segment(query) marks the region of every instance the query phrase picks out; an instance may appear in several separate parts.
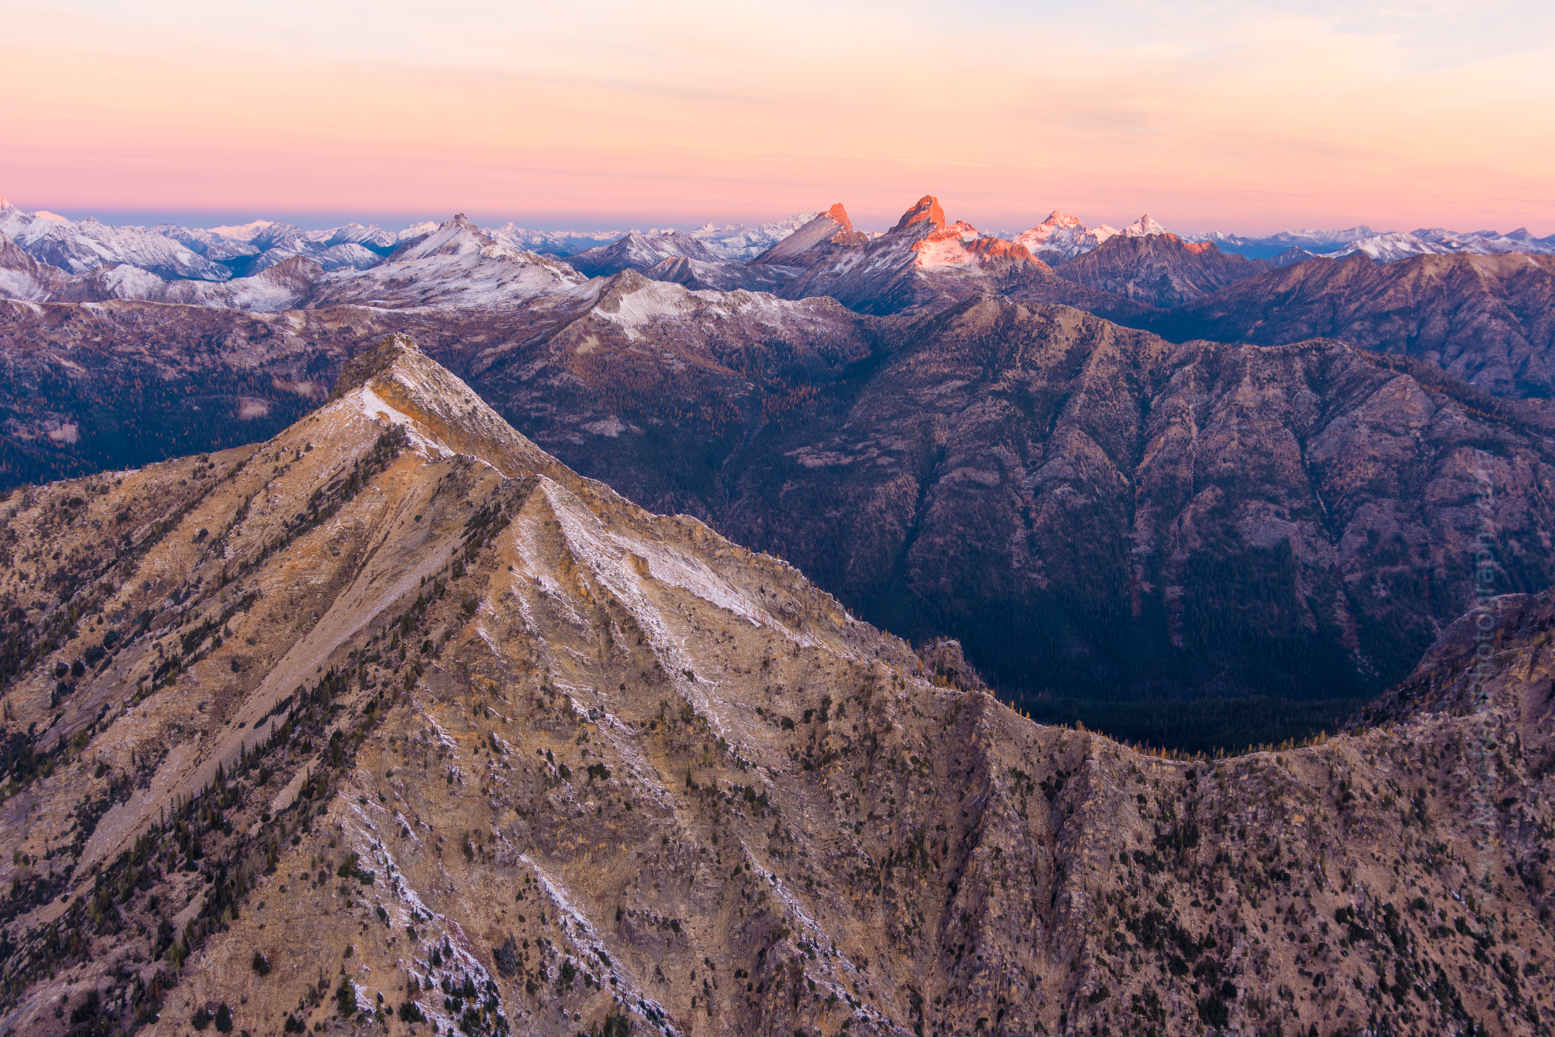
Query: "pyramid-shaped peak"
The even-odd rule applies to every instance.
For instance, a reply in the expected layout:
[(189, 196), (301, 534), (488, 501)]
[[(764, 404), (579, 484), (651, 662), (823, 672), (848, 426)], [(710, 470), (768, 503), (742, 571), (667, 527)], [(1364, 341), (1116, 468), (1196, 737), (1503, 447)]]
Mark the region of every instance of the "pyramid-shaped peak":
[(436, 363), (423, 353), (409, 336), (396, 333), (385, 336), (377, 345), (345, 362), (329, 397), (330, 401), (341, 398), (352, 390), (364, 386), (372, 380), (389, 373), (397, 363), (419, 365)]
[(837, 202), (822, 214), (838, 224), (845, 230), (850, 232), (854, 229), (843, 203)]
[(440, 225), (437, 230), (422, 239), (408, 242), (402, 247), (403, 251), (396, 253), (389, 258), (396, 260), (411, 260), (440, 256), (463, 255), (475, 252), (497, 243), (460, 213)]
[[(856, 247), (868, 241), (867, 235), (855, 231), (843, 204), (839, 202), (817, 215), (750, 261), (753, 265), (795, 263), (805, 265), (823, 254), (831, 246)], [(806, 254), (810, 252), (810, 258), (802, 259)]]
[[(332, 402), (359, 392), (393, 403), (401, 417), (429, 426), (440, 434), (450, 425), (501, 426), (504, 433), (497, 438), (507, 439), (511, 430), (466, 383), (421, 350), (409, 335), (394, 333), (384, 337), (377, 345), (346, 362), (328, 400)], [(489, 434), (493, 429), (469, 427), (465, 431)], [(469, 453), (482, 453), (474, 450), (463, 450)]]
[(905, 212), (893, 229), (892, 233), (900, 232), (918, 223), (927, 222), (936, 227), (943, 227), (947, 224), (945, 214), (937, 198), (931, 195), (925, 195), (913, 206)]
[(479, 457), (509, 476), (537, 473), (558, 477), (564, 467), (512, 427), (480, 398), (466, 383), (423, 352), (409, 336), (397, 333), (388, 335), (369, 350), (345, 362), (328, 401), (350, 408), (359, 406), (369, 417), (407, 425), (410, 431), (438, 449)]
[(1056, 228), (1079, 228), (1083, 226), (1079, 218), (1055, 208), (1040, 226)]
[(1124, 229), (1121, 233), (1126, 237), (1143, 237), (1163, 234), (1167, 233), (1164, 227), (1147, 214), (1141, 216), (1138, 220)]

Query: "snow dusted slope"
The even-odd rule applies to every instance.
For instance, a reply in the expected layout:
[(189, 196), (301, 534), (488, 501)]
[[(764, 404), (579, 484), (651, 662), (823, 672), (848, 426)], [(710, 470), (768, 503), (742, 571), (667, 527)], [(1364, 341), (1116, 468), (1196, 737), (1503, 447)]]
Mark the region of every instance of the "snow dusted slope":
[(400, 239), (396, 234), (387, 231), (375, 224), (366, 226), (354, 222), (329, 231), (323, 241), (326, 248), (342, 244), (353, 244), (378, 248), (387, 248), (397, 244)]
[(1120, 233), (1126, 237), (1137, 238), (1165, 234), (1165, 228), (1147, 214), (1141, 216), (1136, 222), (1123, 229)]
[(709, 223), (690, 233), (692, 237), (701, 242), (719, 258), (727, 260), (749, 260), (768, 250), (814, 219), (818, 213), (799, 213), (780, 220), (753, 225), (739, 224), (719, 226)]
[(331, 245), (318, 253), (318, 259), (302, 254), (284, 255), (273, 249), (257, 256), (258, 273), (220, 283), (163, 279), (154, 273), (125, 264), (99, 268), (78, 277), (33, 279), (26, 288), (14, 273), (15, 288), (0, 279), (0, 293), (22, 298), (64, 301), (142, 300), (269, 312), (334, 305), (363, 305), (388, 309), (419, 307), (497, 307), (513, 305), (559, 289), (567, 290), (587, 280), (559, 261), (497, 244), (460, 215), (437, 228), (431, 234), (415, 238), (385, 261), (354, 242)]
[(1555, 253), (1555, 237), (1537, 238), (1524, 228), (1504, 234), (1491, 230), (1462, 233), (1439, 228), (1420, 229), (1410, 232), (1377, 232), (1366, 225), (1343, 230), (1310, 230), (1284, 231), (1264, 237), (1211, 232), (1186, 236), (1187, 240), (1214, 241), (1227, 251), (1239, 251), (1251, 256), (1277, 257), (1293, 246), (1307, 254), (1292, 253), (1284, 262), (1324, 255), (1334, 259), (1361, 253), (1378, 262), (1393, 262), (1421, 255), (1449, 255), (1550, 254)]
[(646, 232), (632, 231), (616, 242), (588, 250), (569, 257), (568, 262), (574, 269), (589, 275), (610, 275), (626, 269), (643, 270), (656, 265), (667, 258), (684, 258), (706, 262), (716, 262), (721, 258), (700, 241), (679, 231), (654, 229)]
[[(710, 222), (686, 235), (707, 249), (713, 259), (736, 262), (751, 259), (784, 238), (814, 217), (813, 213), (801, 213), (779, 220), (750, 225), (746, 224), (716, 225)], [(677, 233), (656, 229), (645, 231), (547, 231), (528, 229), (510, 223), (489, 232), (496, 241), (522, 249), (563, 256), (574, 256), (592, 249), (607, 246), (629, 235), (638, 234), (647, 237)], [(672, 256), (660, 255), (659, 260), (679, 257), (678, 253)], [(699, 261), (707, 262), (706, 258), (698, 256)]]
[(0, 232), (0, 297), (37, 301), (49, 300), (69, 279), (69, 275), (55, 267), (40, 263)]
[(494, 240), (474, 225), (461, 213), (455, 216), (424, 237), (410, 241), (391, 254), (391, 258), (401, 261), (410, 261), (437, 256), (458, 256), (471, 254), (496, 244)]
[(846, 249), (862, 246), (871, 236), (855, 230), (843, 204), (839, 202), (826, 211), (815, 216), (750, 261), (750, 265), (810, 267), (826, 261), (836, 248)]
[(779, 266), (806, 264), (780, 291), (784, 297), (793, 299), (827, 295), (862, 313), (889, 313), (925, 307), (976, 294), (1013, 290), (1050, 277), (1052, 272), (1020, 244), (982, 235), (975, 227), (962, 221), (949, 223), (936, 197), (926, 195), (905, 212), (894, 227), (883, 235), (872, 237), (854, 232), (839, 204), (752, 263)]
[(1014, 237), (1014, 242), (1025, 247), (1036, 257), (1053, 266), (1058, 266), (1092, 250), (1114, 236), (1143, 237), (1165, 233), (1164, 228), (1147, 215), (1121, 231), (1104, 224), (1093, 229), (1087, 228), (1078, 218), (1059, 210), (1054, 210), (1043, 223)]
[(187, 278), (215, 281), (225, 280), (231, 276), (230, 270), (205, 258), (184, 244), (139, 227), (112, 227), (88, 217), (78, 223), (38, 213), (27, 213), (6, 205), (0, 208), (0, 231), (36, 260), (78, 274), (113, 264), (130, 264), (165, 278)]
[(383, 257), (358, 243), (346, 242), (328, 246), (316, 254), (317, 260), (325, 270), (349, 269), (364, 270), (377, 265), (383, 261)]
[(228, 237), (208, 229), (188, 228), (172, 224), (162, 224), (151, 228), (153, 232), (180, 243), (211, 261), (220, 263), (249, 256), (256, 256), (262, 251), (259, 247), (252, 244), (246, 238)]
[[(35, 260), (90, 279), (89, 283), (64, 288), (71, 297), (83, 297), (108, 284), (113, 297), (161, 298), (163, 291), (155, 282), (189, 280), (216, 282), (254, 275), (296, 256), (316, 261), (323, 270), (364, 270), (377, 265), (396, 244), (422, 237), (438, 228), (435, 224), (413, 226), (396, 234), (378, 227), (353, 224), (328, 230), (307, 231), (280, 221), (256, 220), (246, 224), (202, 229), (163, 224), (150, 228), (107, 226), (90, 217), (77, 223), (45, 212), (27, 213), (0, 203), (0, 231)], [(116, 266), (135, 267), (155, 279), (126, 274), (90, 276)], [(213, 294), (212, 299), (226, 298), (221, 292)]]
[(499, 243), (519, 249), (566, 257), (599, 246), (608, 244), (621, 238), (626, 232), (618, 230), (596, 231), (548, 231), (527, 229), (510, 222), (490, 231), (490, 236)]
[(1440, 255), (1462, 254), (1487, 255), (1516, 253), (1533, 254), (1555, 254), (1555, 240), (1534, 238), (1525, 228), (1503, 235), (1490, 231), (1461, 234), (1438, 228), (1417, 230), (1409, 233), (1388, 233), (1357, 239), (1330, 255), (1337, 258), (1356, 253), (1364, 254), (1379, 262), (1391, 262), (1419, 255), (1435, 254)]
[(1055, 266), (1097, 246), (1103, 239), (1083, 225), (1078, 218), (1055, 209), (1044, 222), (1016, 236), (1013, 240), (1027, 249), (1034, 255)]
[(309, 302), (312, 306), (356, 304), (387, 308), (508, 306), (557, 290), (571, 288), (586, 280), (565, 263), (496, 242), (460, 214), (440, 226), (425, 238), (408, 243), (379, 265), (364, 271), (339, 270), (321, 277)]
[(181, 243), (212, 261), (227, 266), (238, 276), (253, 275), (295, 256), (301, 256), (316, 261), (326, 271), (348, 268), (361, 270), (376, 265), (399, 244), (422, 237), (437, 229), (438, 224), (418, 224), (397, 232), (387, 231), (377, 225), (350, 224), (325, 230), (304, 231), (294, 225), (268, 220), (254, 220), (247, 224), (200, 229), (164, 224), (151, 228), (154, 232)]

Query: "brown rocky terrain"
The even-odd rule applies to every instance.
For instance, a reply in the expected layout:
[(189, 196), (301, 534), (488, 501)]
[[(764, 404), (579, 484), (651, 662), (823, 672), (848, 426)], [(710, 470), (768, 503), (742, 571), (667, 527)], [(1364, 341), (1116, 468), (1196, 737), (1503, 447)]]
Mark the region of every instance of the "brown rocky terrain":
[(1136, 236), (1116, 235), (1059, 267), (1055, 275), (1080, 285), (1159, 307), (1172, 307), (1190, 302), (1240, 280), (1271, 269), (1266, 260), (1251, 260), (1234, 253), (1222, 253), (1213, 242), (1186, 242), (1171, 233)]
[(0, 1033), (186, 1033), (881, 1034), (1526, 1034), (1549, 1033), (1551, 776), (1551, 597), (1504, 597), (1450, 628), (1395, 699), (1387, 723), (1303, 747), (1193, 763), (1140, 755), (1093, 733), (1038, 726), (982, 691), (951, 644), (912, 649), (858, 620), (782, 561), (732, 545), (693, 519), (655, 517), (545, 455), (411, 345), (394, 339), (350, 362), (326, 405), (264, 444), (15, 493), (5, 503), (7, 561), (0, 573), (6, 632), (4, 835)]
[(1360, 254), (1341, 260), (1315, 259), (1247, 278), (1168, 314), (1139, 318), (1118, 314), (1117, 320), (1154, 330), (1177, 341), (1199, 338), (1279, 345), (1319, 336), (1340, 338), (1362, 348), (1406, 355), (1435, 364), (1456, 377), (1497, 395), (1548, 397), (1555, 391), (1555, 256), (1508, 254), (1502, 255), (1426, 255), (1381, 265)]
[[(149, 437), (166, 421), (168, 443), (191, 442), (200, 420), (227, 416), (221, 447), (261, 435), (316, 404), (326, 378), (387, 330), (411, 331), (511, 423), (573, 467), (658, 511), (692, 513), (737, 541), (787, 558), (863, 617), (913, 639), (955, 635), (996, 686), (1034, 702), (1047, 695), (1088, 700), (1262, 694), (1284, 699), (1365, 699), (1400, 678), (1471, 597), (1480, 473), (1494, 489), (1498, 591), (1531, 591), (1550, 585), (1550, 436), (1517, 409), (1425, 369), (1325, 340), (1272, 348), (1171, 342), (1063, 308), (1027, 307), (992, 296), (925, 317), (865, 318), (825, 299), (792, 304), (754, 293), (695, 293), (627, 271), (535, 307), (512, 311), (330, 308), (271, 315), (119, 302), (90, 307), (12, 305), (5, 335), (21, 387), (10, 403), (18, 453), (85, 465), (111, 417)], [(1107, 720), (1107, 730), (1182, 745), (1242, 745), (1268, 737), (1211, 719), (1217, 737)], [(167, 411), (94, 403), (135, 388), (165, 392)], [(1331, 727), (1341, 702), (1282, 729)], [(179, 396), (186, 370), (203, 371), (190, 396)], [(113, 455), (115, 468), (151, 461), (151, 456)], [(78, 443), (48, 435), (74, 422)], [(85, 403), (65, 412), (66, 390)]]

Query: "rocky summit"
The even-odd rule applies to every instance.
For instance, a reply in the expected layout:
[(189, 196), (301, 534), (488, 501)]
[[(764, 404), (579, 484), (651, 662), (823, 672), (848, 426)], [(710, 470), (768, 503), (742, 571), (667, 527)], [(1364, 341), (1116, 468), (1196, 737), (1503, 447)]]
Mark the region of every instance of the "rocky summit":
[(1502, 597), (1451, 627), (1369, 725), (1307, 746), (1196, 763), (1140, 754), (1089, 731), (1039, 726), (987, 693), (953, 642), (913, 648), (858, 619), (780, 560), (730, 544), (694, 518), (654, 516), (545, 454), (403, 337), (349, 360), (325, 405), (264, 443), (14, 492), (3, 503), (4, 751), (0, 1033), (499, 1034), (1175, 1034), (1548, 1033), (1552, 793), (1551, 597)]
[[(1172, 341), (1073, 309), (982, 294), (927, 313), (866, 317), (825, 298), (789, 302), (751, 291), (692, 291), (626, 269), (510, 310), (337, 307), (270, 313), (138, 302), (0, 304), (0, 347), (12, 377), (0, 390), (0, 475), (13, 484), (136, 467), (190, 450), (228, 448), (276, 434), (322, 403), (344, 364), (390, 332), (411, 334), (514, 427), (568, 466), (655, 511), (690, 513), (736, 542), (785, 558), (861, 618), (915, 641), (954, 636), (991, 684), (1050, 718), (1082, 719), (1115, 735), (1190, 748), (1234, 748), (1333, 728), (1361, 702), (1399, 681), (1477, 592), (1472, 547), (1488, 508), (1496, 593), (1540, 591), (1555, 581), (1549, 553), (1553, 449), (1548, 424), (1531, 402), (1496, 399), (1422, 362), (1322, 338), (1269, 346)], [(1220, 707), (1190, 724), (1141, 702), (1255, 696), (1302, 703), (1279, 716), (1229, 722)]]

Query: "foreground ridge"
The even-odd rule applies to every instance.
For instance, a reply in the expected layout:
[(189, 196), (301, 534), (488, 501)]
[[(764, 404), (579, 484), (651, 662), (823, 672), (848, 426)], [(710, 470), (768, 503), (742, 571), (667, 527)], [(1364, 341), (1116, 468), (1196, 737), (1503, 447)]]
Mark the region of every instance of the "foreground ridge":
[(654, 516), (541, 452), (402, 336), (348, 362), (323, 408), (260, 445), (38, 488), (10, 498), (0, 593), (6, 624), (4, 837), (0, 1033), (329, 1032), (898, 1034), (1548, 1032), (1541, 977), (1549, 957), (1550, 596), (1497, 599), (1487, 611), (1496, 646), (1485, 667), (1471, 671), (1477, 616), (1450, 629), (1377, 727), (1302, 749), (1192, 764), (1142, 756), (1093, 733), (1037, 726), (986, 694), (949, 643), (917, 656), (907, 644), (856, 620), (784, 562), (734, 546), (692, 518)]

